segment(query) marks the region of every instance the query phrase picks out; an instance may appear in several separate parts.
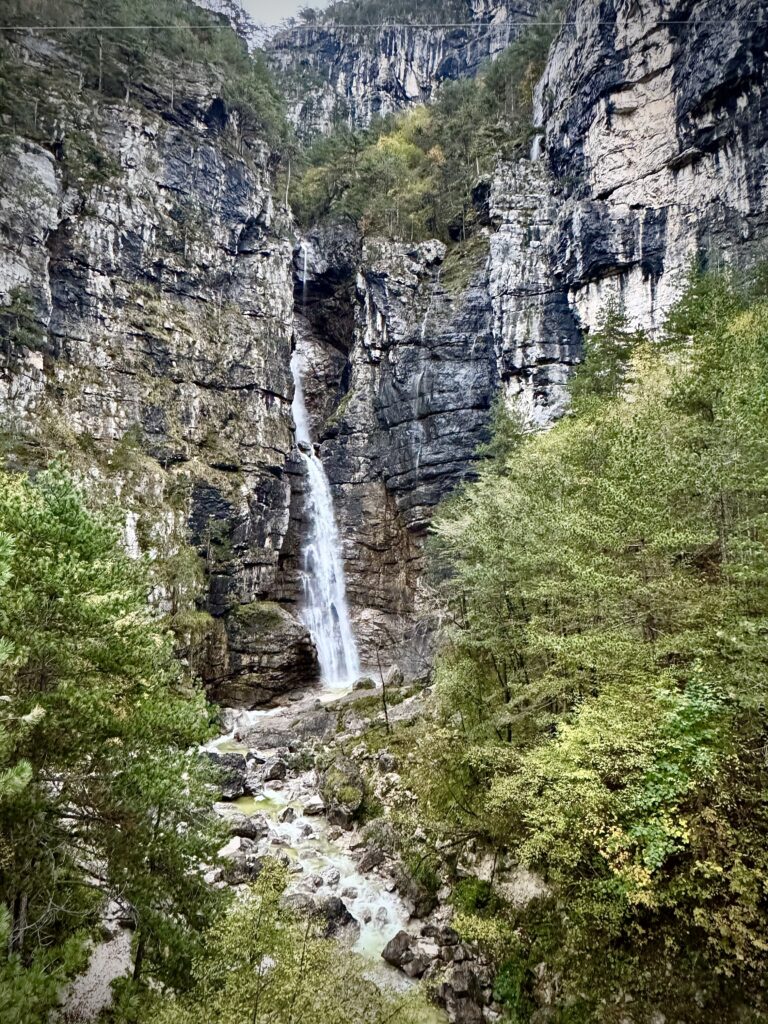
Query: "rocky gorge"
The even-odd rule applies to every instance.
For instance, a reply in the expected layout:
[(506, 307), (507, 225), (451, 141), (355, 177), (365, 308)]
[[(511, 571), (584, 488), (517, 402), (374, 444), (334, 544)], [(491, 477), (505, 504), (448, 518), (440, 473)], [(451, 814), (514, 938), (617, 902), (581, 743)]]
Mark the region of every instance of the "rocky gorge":
[[(477, 182), (475, 198), (484, 227), (466, 244), (406, 243), (362, 236), (351, 226), (319, 225), (299, 237), (283, 200), (273, 192), (270, 148), (245, 136), (211, 79), (186, 83), (186, 94), (138, 82), (131, 104), (83, 93), (68, 117), (99, 125), (82, 137), (56, 120), (73, 72), (54, 43), (31, 35), (12, 44), (26, 72), (57, 81), (29, 134), (12, 130), (4, 155), (2, 288), (8, 345), (3, 376), (3, 411), (13, 459), (21, 466), (62, 445), (75, 453), (84, 474), (100, 481), (108, 470), (125, 512), (126, 542), (157, 560), (159, 601), (187, 624), (188, 644), (216, 700), (252, 708), (311, 680), (318, 670), (311, 640), (297, 618), (304, 484), (292, 445), (290, 351), (297, 344), (308, 360), (307, 403), (339, 517), (352, 616), (365, 665), (400, 663), (417, 676), (427, 669), (432, 622), (424, 588), (422, 547), (432, 508), (469, 474), (497, 392), (519, 400), (532, 423), (546, 424), (563, 411), (568, 370), (579, 360), (581, 340), (610, 296), (619, 296), (636, 325), (655, 329), (698, 253), (737, 263), (759, 255), (765, 239), (766, 123), (764, 27), (748, 2), (710, 9), (719, 20), (691, 18), (684, 4), (661, 23), (650, 0), (643, 5), (573, 6), (536, 91), (537, 134), (528, 159), (501, 165), (491, 180)], [(295, 29), (290, 51), (301, 64), (305, 29)], [(506, 10), (479, 12), (482, 21), (512, 17)], [(578, 62), (575, 46), (586, 48), (591, 60)]]
[[(429, 721), (429, 676), (444, 614), (428, 575), (425, 547), (435, 509), (475, 474), (498, 400), (519, 409), (529, 429), (547, 428), (568, 410), (568, 381), (608, 303), (618, 300), (633, 326), (655, 336), (694, 262), (745, 266), (764, 256), (768, 229), (768, 20), (750, 1), (570, 0), (535, 89), (529, 147), (475, 180), (471, 198), (477, 227), (468, 237), (412, 239), (377, 236), (348, 218), (298, 225), (280, 148), (229, 96), (221, 69), (166, 55), (137, 71), (117, 65), (129, 86), (109, 87), (99, 57), (85, 72), (57, 35), (18, 27), (2, 41), (3, 82), (16, 83), (0, 100), (0, 336), (0, 425), (7, 468), (32, 473), (59, 457), (98, 504), (120, 510), (124, 547), (152, 567), (154, 605), (168, 616), (179, 654), (221, 710), (221, 737), (205, 751), (225, 777), (216, 810), (231, 834), (210, 885), (238, 887), (258, 878), (266, 856), (276, 856), (290, 871), (289, 904), (322, 917), (326, 931), (381, 964), (383, 985), (425, 982), (450, 1022), (502, 1020), (488, 962), (454, 930), (451, 891), (420, 870), (421, 836), (416, 825), (412, 849), (399, 846), (384, 811), (416, 804), (400, 773), (412, 723)], [(442, 25), (336, 23), (318, 13), (273, 34), (264, 44), (298, 138), (305, 141), (343, 121), (355, 127), (435, 99), (446, 82), (477, 76), (544, 7), (468, 0)], [(509, 859), (498, 862), (470, 844), (440, 863), (458, 879), (494, 880), (514, 905), (526, 906), (547, 891), (543, 880)], [(314, 598), (306, 580), (318, 570), (313, 473), (322, 475), (336, 560), (326, 569), (334, 599)], [(310, 606), (323, 607), (329, 634), (347, 629), (345, 670), (332, 680)], [(542, 965), (535, 1020), (546, 1021), (559, 984)], [(238, 10), (216, 4), (216, 16), (240, 29)]]

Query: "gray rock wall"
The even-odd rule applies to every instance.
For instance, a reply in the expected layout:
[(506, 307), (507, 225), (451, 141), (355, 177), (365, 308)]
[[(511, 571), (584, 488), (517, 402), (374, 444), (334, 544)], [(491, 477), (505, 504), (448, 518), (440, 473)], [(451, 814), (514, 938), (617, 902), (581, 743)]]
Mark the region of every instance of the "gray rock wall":
[(542, 0), (517, 0), (503, 3), (496, 0), (466, 0), (461, 16), (442, 15), (439, 3), (426, 3), (412, 15), (415, 22), (438, 22), (423, 28), (406, 24), (376, 26), (376, 11), (370, 16), (374, 26), (337, 26), (324, 18), (322, 11), (317, 12), (317, 24), (300, 24), (274, 33), (266, 47), (270, 61), (280, 75), (289, 99), (291, 119), (302, 137), (309, 138), (326, 130), (337, 118), (355, 127), (366, 127), (375, 116), (393, 113), (413, 104), (428, 102), (443, 82), (476, 75), (483, 63), (504, 51), (521, 26), (530, 20), (543, 7)]
[[(157, 580), (156, 600), (189, 635), (190, 653), (221, 701), (249, 705), (316, 678), (316, 660), (304, 628), (284, 615), (242, 615), (242, 608), (272, 597), (295, 598), (283, 585), (281, 559), (289, 526), (290, 482), (285, 470), (292, 444), (290, 354), (292, 342), (293, 286), (289, 216), (271, 197), (272, 155), (258, 139), (243, 140), (211, 80), (193, 80), (172, 98), (144, 82), (127, 103), (84, 90), (76, 71), (53, 44), (32, 40), (16, 49), (16, 60), (40, 79), (55, 117), (36, 126), (34, 137), (7, 131), (0, 157), (0, 319), (6, 336), (0, 369), (0, 419), (10, 466), (26, 468), (44, 463), (61, 451), (97, 499), (118, 501), (125, 511), (127, 547), (153, 556)], [(10, 312), (21, 304), (29, 321), (24, 336)]]
[(553, 46), (537, 95), (543, 138), (540, 159), (500, 167), (491, 187), (490, 212), (498, 229), (491, 242), (490, 290), (493, 297), (501, 375), (511, 396), (519, 396), (534, 423), (548, 423), (564, 408), (564, 380), (578, 353), (582, 333), (594, 327), (609, 297), (619, 299), (633, 323), (654, 333), (679, 293), (694, 259), (713, 265), (746, 263), (765, 256), (768, 231), (768, 88), (766, 84), (768, 16), (748, 0), (711, 0), (707, 3), (610, 0), (595, 5), (574, 0), (566, 12), (567, 24)]

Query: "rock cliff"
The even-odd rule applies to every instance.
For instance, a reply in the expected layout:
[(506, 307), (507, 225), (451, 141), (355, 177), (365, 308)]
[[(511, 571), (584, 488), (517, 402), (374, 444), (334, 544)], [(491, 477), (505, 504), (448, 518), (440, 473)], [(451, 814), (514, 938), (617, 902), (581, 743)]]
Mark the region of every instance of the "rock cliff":
[[(526, 159), (500, 165), (491, 181), (479, 181), (474, 196), (485, 226), (473, 240), (448, 250), (438, 242), (411, 245), (372, 238), (345, 245), (346, 284), (339, 289), (338, 238), (328, 229), (308, 234), (307, 280), (301, 287), (306, 317), (314, 326), (304, 340), (324, 367), (315, 404), (323, 456), (333, 483), (345, 539), (351, 600), (364, 653), (371, 662), (377, 648), (419, 670), (431, 626), (422, 597), (423, 541), (434, 505), (471, 474), (476, 446), (486, 435), (492, 398), (500, 385), (535, 425), (544, 426), (565, 410), (567, 377), (580, 357), (584, 334), (594, 328), (609, 297), (619, 299), (633, 323), (654, 333), (681, 288), (692, 261), (746, 263), (761, 255), (768, 234), (766, 180), (768, 121), (765, 90), (766, 24), (748, 3), (676, 4), (663, 12), (656, 0), (589, 4), (573, 0), (536, 93), (540, 133)], [(337, 315), (347, 301), (353, 318)], [(334, 304), (337, 311), (330, 326), (327, 312)]]
[(518, 0), (509, 3), (496, 0), (458, 0), (453, 5), (433, 1), (416, 6), (408, 18), (389, 25), (372, 4), (370, 17), (358, 11), (352, 23), (346, 23), (343, 9), (330, 18), (321, 10), (309, 12), (305, 21), (272, 34), (266, 50), (288, 96), (291, 119), (302, 138), (312, 138), (339, 120), (355, 127), (366, 127), (374, 117), (393, 113), (413, 104), (428, 102), (443, 82), (476, 75), (482, 64), (504, 50), (520, 29), (544, 6), (542, 0)]
[[(227, 104), (215, 72), (159, 62), (152, 75), (133, 76), (125, 95), (94, 87), (59, 44), (38, 36), (17, 37), (3, 52), (26, 95), (38, 97), (22, 111), (1, 100), (0, 197), (0, 406), (7, 463), (31, 469), (62, 451), (95, 495), (121, 501), (128, 547), (155, 560), (158, 603), (172, 614), (182, 648), (221, 702), (245, 706), (269, 701), (317, 677), (315, 649), (297, 618), (299, 549), (305, 529), (302, 463), (292, 452), (290, 352), (298, 345), (311, 368), (304, 385), (312, 426), (333, 490), (344, 546), (350, 603), (365, 665), (398, 660), (415, 675), (427, 669), (434, 618), (424, 574), (423, 544), (435, 505), (473, 472), (477, 446), (487, 437), (492, 401), (499, 390), (518, 400), (532, 423), (545, 426), (565, 408), (567, 379), (608, 298), (618, 297), (637, 326), (657, 330), (693, 259), (739, 263), (761, 256), (768, 233), (768, 111), (765, 14), (747, 1), (571, 0), (536, 94), (537, 137), (527, 158), (505, 163), (474, 189), (480, 229), (462, 244), (412, 243), (365, 237), (347, 224), (318, 225), (297, 242), (290, 213), (272, 194), (276, 158)], [(466, 18), (484, 29), (303, 25), (275, 35), (270, 56), (286, 73), (305, 68), (304, 97), (292, 114), (305, 134), (327, 126), (340, 102), (352, 123), (429, 98), (445, 79), (471, 74), (505, 42), (510, 20), (530, 17), (540, 5), (471, 2)]]
[(537, 115), (542, 134), (532, 153), (538, 159), (500, 167), (490, 190), (490, 215), (498, 229), (492, 238), (489, 275), (502, 377), (510, 394), (520, 394), (533, 421), (545, 424), (563, 408), (563, 382), (578, 353), (581, 335), (595, 326), (601, 308), (614, 296), (637, 325), (652, 332), (658, 329), (694, 260), (735, 265), (764, 256), (768, 222), (768, 90), (765, 85), (768, 20), (749, 0), (695, 3), (684, 0), (662, 6), (656, 0), (612, 1), (596, 5), (573, 1), (566, 12), (566, 24), (553, 46), (538, 90)]
[(32, 123), (14, 109), (5, 114), (0, 211), (0, 320), (5, 338), (0, 375), (0, 409), (7, 457), (13, 467), (32, 468), (62, 452), (95, 496), (121, 503), (129, 549), (152, 557), (157, 577), (156, 602), (171, 613), (183, 644), (218, 698), (230, 704), (251, 705), (314, 679), (317, 659), (306, 631), (290, 614), (270, 605), (264, 614), (256, 602), (281, 594), (281, 558), (289, 523), (290, 487), (285, 471), (292, 444), (290, 355), (292, 339), (293, 296), (289, 215), (271, 197), (272, 154), (259, 139), (243, 136), (214, 79), (196, 67), (182, 90), (170, 84), (180, 69), (165, 65), (155, 78), (136, 83), (130, 100), (107, 96), (83, 83), (82, 75), (58, 44), (28, 35), (2, 53), (30, 86), (46, 88)]

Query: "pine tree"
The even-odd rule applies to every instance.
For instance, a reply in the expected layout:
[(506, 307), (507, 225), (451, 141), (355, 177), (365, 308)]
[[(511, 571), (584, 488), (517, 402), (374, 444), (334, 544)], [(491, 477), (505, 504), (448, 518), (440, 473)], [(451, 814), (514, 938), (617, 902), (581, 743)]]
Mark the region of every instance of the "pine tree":
[(33, 964), (40, 949), (61, 943), (95, 920), (104, 898), (111, 897), (131, 910), (136, 924), (136, 979), (147, 966), (155, 976), (172, 981), (183, 978), (196, 938), (219, 902), (203, 881), (201, 864), (213, 860), (220, 836), (212, 821), (208, 770), (194, 750), (209, 734), (209, 715), (201, 694), (184, 686), (167, 631), (148, 605), (149, 581), (145, 564), (132, 560), (121, 550), (117, 528), (92, 512), (64, 473), (56, 469), (30, 479), (0, 475), (0, 557), (0, 630), (5, 658), (0, 666), (0, 787), (0, 839), (4, 858), (0, 886), (0, 901), (10, 919), (10, 950), (24, 964)]

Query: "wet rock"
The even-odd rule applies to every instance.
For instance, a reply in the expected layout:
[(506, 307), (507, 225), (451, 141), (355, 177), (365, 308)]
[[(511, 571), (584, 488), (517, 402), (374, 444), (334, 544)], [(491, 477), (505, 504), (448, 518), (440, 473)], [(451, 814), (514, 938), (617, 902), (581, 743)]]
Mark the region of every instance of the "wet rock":
[(358, 862), (358, 869), (362, 874), (366, 874), (382, 864), (386, 858), (384, 852), (380, 849), (375, 847), (366, 850)]
[(319, 816), (325, 813), (325, 804), (322, 798), (318, 795), (314, 795), (303, 805), (302, 812), (305, 816)]
[(322, 773), (320, 783), (320, 792), (326, 806), (326, 813), (329, 823), (345, 829), (350, 828), (356, 813), (362, 804), (364, 796), (364, 784), (360, 771), (352, 761), (345, 757), (338, 755)]
[(296, 810), (289, 806), (281, 810), (278, 816), (278, 820), (282, 823), (292, 823), (296, 817)]
[(255, 880), (261, 872), (264, 862), (264, 858), (258, 855), (256, 843), (252, 840), (239, 836), (234, 836), (220, 852), (220, 856), (226, 861), (223, 871), (223, 877), (229, 884), (234, 885), (242, 884)]
[(335, 867), (332, 867), (323, 872), (323, 878), (326, 885), (332, 887), (338, 884), (340, 880), (340, 873), (339, 869)]
[(350, 912), (342, 899), (337, 896), (327, 896), (318, 900), (316, 904), (316, 912), (325, 922), (324, 933), (326, 937), (332, 937), (343, 938), (348, 941), (354, 941), (359, 931), (359, 924)]
[(268, 759), (264, 764), (261, 770), (261, 774), (262, 780), (266, 782), (275, 781), (281, 781), (286, 778), (287, 770), (287, 766), (284, 760), (276, 756)]
[(382, 925), (386, 925), (389, 921), (389, 912), (385, 906), (381, 906), (377, 908), (374, 918), (377, 924)]
[(369, 690), (376, 690), (376, 683), (371, 677), (363, 677), (354, 682), (353, 688), (354, 691)]
[(414, 937), (404, 930), (400, 930), (387, 944), (381, 954), (382, 958), (394, 966), (401, 968), (413, 959), (416, 941)]
[(344, 888), (341, 892), (341, 898), (346, 899), (354, 900), (358, 898), (359, 893), (357, 888), (353, 886), (349, 886)]
[(322, 887), (324, 883), (323, 877), (319, 874), (316, 873), (309, 876), (305, 879), (305, 884), (311, 888), (316, 890)]
[(217, 771), (222, 799), (233, 800), (245, 795), (246, 777), (246, 763), (245, 758), (242, 754), (234, 753), (207, 752), (207, 757), (214, 765)]

